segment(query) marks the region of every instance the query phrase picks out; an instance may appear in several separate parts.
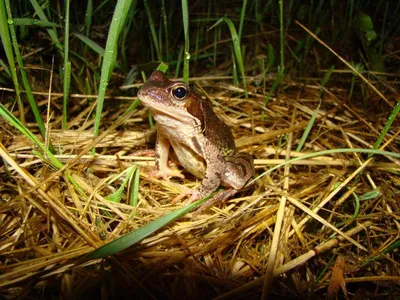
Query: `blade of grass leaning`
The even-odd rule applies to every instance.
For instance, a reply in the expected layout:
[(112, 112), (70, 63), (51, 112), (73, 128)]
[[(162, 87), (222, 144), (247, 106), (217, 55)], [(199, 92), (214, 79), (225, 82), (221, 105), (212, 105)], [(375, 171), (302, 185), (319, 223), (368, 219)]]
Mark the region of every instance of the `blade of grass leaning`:
[(319, 100), (319, 103), (317, 107), (314, 111), (304, 131), (296, 149), (296, 151), (300, 152), (309, 134), (318, 114), (321, 103), (321, 100)]
[[(390, 128), (393, 122), (397, 116), (400, 110), (400, 102), (397, 102), (396, 106), (395, 107), (390, 115), (387, 120), (384, 127), (375, 143), (374, 142), (373, 149), (378, 149), (378, 148), (382, 142)], [(370, 154), (369, 153), (368, 158), (372, 156), (374, 154)]]
[(190, 57), (189, 30), (189, 19), (188, 4), (187, 0), (181, 0), (182, 10), (182, 15), (184, 31), (185, 45), (184, 52), (184, 56), (183, 63), (184, 61), (183, 70), (183, 81), (186, 83), (190, 82), (189, 81), (189, 65)]
[[(56, 30), (52, 29), (47, 29), (49, 35), (55, 45), (59, 50), (61, 55), (63, 56), (64, 55), (63, 51), (63, 47), (58, 38), (58, 36)], [(31, 3), (34, 8), (36, 13), (39, 17), (41, 21), (45, 22), (49, 22), (47, 16), (46, 16), (38, 2), (35, 0), (30, 0)]]
[(136, 170), (133, 177), (131, 177), (132, 181), (130, 187), (128, 195), (129, 195), (130, 202), (129, 202), (131, 206), (137, 206), (138, 200), (139, 189), (140, 173), (140, 168), (136, 168)]
[[(355, 220), (359, 213), (360, 209), (360, 199), (356, 193), (353, 193), (354, 200), (355, 206), (354, 212), (352, 216), (342, 222), (334, 225), (338, 228), (343, 226), (346, 225), (350, 224), (351, 222)], [(343, 228), (340, 229), (343, 230)]]
[(239, 31), (238, 33), (239, 43), (241, 40), (243, 28), (245, 17), (246, 10), (247, 0), (243, 0), (240, 16)]
[(97, 249), (88, 255), (84, 259), (85, 261), (102, 258), (112, 255), (124, 250), (133, 245), (139, 242), (153, 233), (158, 230), (162, 228), (168, 224), (184, 215), (192, 211), (210, 198), (210, 196), (203, 199), (199, 200), (184, 207), (176, 210), (161, 217), (136, 230), (125, 235)]
[(160, 61), (164, 60), (162, 58), (162, 57), (160, 49), (160, 45), (159, 45), (156, 31), (152, 17), (150, 8), (149, 8), (147, 0), (143, 0), (143, 1), (149, 24), (154, 47), (155, 47), (157, 58)]
[(4, 71), (5, 71), (8, 77), (12, 78), (12, 75), (10, 69), (2, 59), (0, 59), (0, 66), (3, 70)]
[[(44, 122), (41, 116), (35, 100), (33, 94), (24, 65), (22, 57), (19, 48), (18, 42), (17, 42), (15, 29), (12, 22), (10, 22), (9, 27), (15, 55), (19, 68), (25, 90), (26, 95), (32, 111), (40, 132), (43, 138), (45, 139), (46, 130), (45, 127)], [(6, 7), (9, 20), (12, 20), (11, 9), (9, 0), (5, 0)], [(55, 153), (55, 150), (50, 140), (49, 142), (49, 150), (53, 153)]]
[(100, 82), (97, 101), (96, 112), (94, 126), (94, 136), (98, 136), (99, 132), (101, 115), (104, 103), (105, 94), (112, 70), (113, 70), (115, 62), (117, 50), (118, 40), (120, 33), (132, 3), (132, 0), (121, 0), (117, 2), (117, 4), (113, 16), (107, 40), (103, 62), (102, 66)]
[(97, 14), (97, 13), (102, 11), (103, 6), (104, 6), (111, 0), (103, 0), (100, 5), (97, 6), (93, 13), (93, 16)]
[(381, 251), (381, 252), (365, 261), (361, 266), (362, 267), (364, 267), (373, 262), (381, 258), (385, 258), (386, 260), (386, 256), (383, 254), (386, 254), (396, 250), (396, 249), (400, 248), (400, 239), (397, 239), (391, 244), (387, 247)]
[(67, 110), (70, 87), (71, 71), (71, 63), (69, 60), (69, 24), (70, 4), (70, 0), (66, 0), (65, 3), (65, 16), (64, 39), (64, 63), (63, 86), (63, 108), (62, 125), (62, 129), (67, 130), (67, 124), (68, 108)]
[(248, 98), (248, 94), (246, 84), (245, 74), (244, 69), (243, 58), (241, 52), (240, 42), (236, 29), (234, 25), (230, 19), (226, 17), (222, 17), (213, 25), (208, 29), (210, 30), (224, 21), (227, 24), (230, 31), (231, 36), (233, 45), (233, 48), (235, 55), (238, 67), (242, 78), (242, 82), (244, 90), (245, 97), (246, 99)]
[(110, 200), (108, 201), (120, 203), (122, 199), (124, 190), (131, 178), (136, 170), (137, 166), (136, 165), (132, 165), (132, 166), (126, 169), (122, 172), (119, 174), (114, 175), (112, 180), (107, 183), (110, 184), (115, 181), (124, 176), (124, 178), (119, 188), (113, 193), (105, 197), (105, 199)]
[(88, 37), (84, 35), (78, 33), (74, 33), (74, 35), (78, 38), (86, 45), (102, 57), (104, 56), (104, 52), (105, 52), (104, 48), (99, 45), (91, 39)]
[(18, 26), (31, 26), (50, 27), (61, 27), (61, 26), (55, 23), (42, 21), (40, 20), (29, 18), (13, 18), (12, 21), (13, 21), (13, 25)]
[[(9, 28), (8, 24), (8, 20), (6, 11), (5, 2), (0, 0), (0, 35), (3, 47), (8, 61), (9, 69), (11, 72), (12, 78), (14, 85), (21, 122), (25, 123), (25, 117), (23, 103), (21, 97), (20, 89), (18, 79), (14, 58)], [(12, 20), (9, 21), (12, 22)]]
[(320, 90), (319, 100), (321, 100), (321, 98), (325, 89), (325, 87), (328, 81), (329, 81), (332, 74), (335, 69), (335, 67), (333, 64), (327, 71), (321, 81), (321, 85)]
[(44, 154), (44, 155), (51, 166), (57, 169), (62, 169), (63, 165), (51, 152), (37, 137), (8, 110), (5, 106), (0, 103), (0, 116), (4, 117), (8, 122), (18, 130), (26, 137), (34, 143), (34, 145), (38, 147)]
[(321, 106), (321, 98), (323, 94), (325, 87), (331, 76), (334, 70), (334, 66), (331, 66), (326, 73), (321, 81), (320, 93), (319, 98), (319, 103), (317, 107), (314, 111), (309, 121), (296, 149), (296, 151), (300, 152), (309, 134), (318, 114), (320, 106)]

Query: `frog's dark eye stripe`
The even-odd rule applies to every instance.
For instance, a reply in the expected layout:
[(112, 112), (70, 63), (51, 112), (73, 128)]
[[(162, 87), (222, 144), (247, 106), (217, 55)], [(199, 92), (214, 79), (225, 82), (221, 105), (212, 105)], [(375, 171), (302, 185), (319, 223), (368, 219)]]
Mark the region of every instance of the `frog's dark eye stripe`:
[(188, 87), (181, 85), (177, 85), (171, 89), (171, 95), (177, 100), (184, 100), (188, 97), (189, 93), (189, 91)]

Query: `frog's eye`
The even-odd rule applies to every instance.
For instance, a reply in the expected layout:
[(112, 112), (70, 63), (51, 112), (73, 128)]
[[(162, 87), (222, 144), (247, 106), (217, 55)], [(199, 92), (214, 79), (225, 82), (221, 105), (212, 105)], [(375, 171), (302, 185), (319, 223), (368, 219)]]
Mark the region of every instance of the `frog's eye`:
[(173, 87), (171, 91), (171, 95), (177, 100), (185, 100), (189, 94), (189, 90), (188, 87), (182, 85), (178, 85), (178, 86)]

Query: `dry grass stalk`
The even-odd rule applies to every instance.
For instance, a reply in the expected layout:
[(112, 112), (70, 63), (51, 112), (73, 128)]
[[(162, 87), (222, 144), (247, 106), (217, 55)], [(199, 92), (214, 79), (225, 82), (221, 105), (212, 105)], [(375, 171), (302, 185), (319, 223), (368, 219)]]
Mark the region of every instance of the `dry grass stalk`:
[[(196, 186), (195, 178), (166, 182), (146, 176), (152, 165), (152, 157), (137, 156), (137, 151), (153, 147), (154, 129), (149, 131), (144, 110), (140, 110), (123, 120), (104, 129), (98, 138), (92, 138), (88, 113), (93, 106), (85, 101), (73, 104), (75, 111), (68, 126), (77, 130), (61, 131), (52, 129), (49, 136), (56, 148), (63, 151), (57, 157), (66, 164), (61, 170), (55, 171), (33, 153), (32, 144), (3, 122), (1, 156), (8, 164), (0, 167), (2, 203), (0, 210), (0, 286), (9, 295), (21, 295), (26, 292), (21, 287), (24, 282), (35, 282), (34, 290), (55, 279), (60, 280), (66, 293), (83, 293), (94, 274), (107, 274), (108, 270), (96, 271), (100, 266), (110, 267), (118, 283), (136, 292), (152, 294), (155, 289), (167, 288), (172, 281), (182, 289), (185, 296), (201, 287), (218, 289), (218, 294), (240, 287), (227, 295), (240, 295), (265, 283), (268, 288), (274, 278), (286, 282), (288, 274), (298, 289), (327, 288), (331, 272), (329, 268), (323, 271), (331, 257), (341, 255), (346, 262), (344, 282), (376, 280), (382, 274), (389, 281), (399, 280), (397, 254), (388, 252), (378, 263), (370, 262), (368, 272), (361, 272), (359, 266), (398, 239), (399, 184), (397, 160), (388, 161), (385, 157), (364, 160), (361, 154), (335, 154), (299, 161), (262, 177), (253, 188), (222, 204), (197, 215), (189, 214), (150, 236), (137, 245), (110, 260), (99, 260), (78, 266), (74, 265), (80, 257), (103, 244), (141, 227), (183, 205), (170, 202), (184, 190)], [(284, 161), (308, 152), (334, 148), (350, 147), (361, 148), (374, 143), (377, 134), (370, 130), (371, 123), (361, 110), (349, 109), (339, 101), (345, 91), (335, 90), (327, 93), (303, 153), (292, 151), (317, 104), (317, 93), (313, 88), (300, 89), (300, 85), (292, 85), (291, 91), (271, 100), (266, 110), (259, 104), (263, 96), (254, 92), (248, 101), (229, 99), (232, 88), (216, 91), (220, 104), (216, 110), (232, 127), (241, 149), (255, 155), (258, 173)], [(121, 203), (111, 202), (105, 198), (118, 188), (121, 180), (111, 183), (111, 179), (134, 163), (141, 167), (141, 180), (137, 207), (130, 206), (125, 192)], [(354, 215), (356, 205), (355, 194), (360, 196), (375, 189), (381, 190), (374, 199), (359, 201), (358, 215)], [(391, 133), (384, 147), (398, 153), (398, 136)], [(111, 109), (104, 114), (104, 120), (116, 120), (122, 112)], [(59, 116), (53, 115), (48, 128), (58, 128)], [(81, 188), (78, 192), (66, 178), (68, 172)], [(92, 158), (87, 152), (95, 146), (98, 154)], [(384, 119), (379, 119), (374, 127), (379, 128), (383, 125)], [(265, 121), (257, 118), (264, 109)], [(268, 290), (272, 293), (279, 291), (273, 288)], [(117, 128), (123, 122), (124, 129)], [(318, 274), (322, 279), (316, 282)]]

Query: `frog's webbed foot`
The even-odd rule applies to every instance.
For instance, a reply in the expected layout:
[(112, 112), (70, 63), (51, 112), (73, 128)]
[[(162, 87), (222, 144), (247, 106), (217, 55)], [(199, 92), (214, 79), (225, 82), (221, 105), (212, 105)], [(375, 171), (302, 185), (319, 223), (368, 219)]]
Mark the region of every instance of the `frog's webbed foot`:
[(155, 150), (153, 149), (143, 149), (141, 150), (137, 150), (132, 153), (131, 152), (131, 156), (139, 156), (150, 157), (154, 157), (155, 155)]
[(188, 196), (190, 197), (185, 202), (186, 205), (196, 201), (208, 195), (203, 195), (196, 189), (190, 189), (188, 188), (183, 192), (172, 200), (173, 205), (174, 204), (178, 202), (182, 199)]
[[(196, 213), (197, 214), (205, 210), (211, 206), (219, 202), (223, 202), (227, 200), (238, 192), (239, 191), (231, 188), (229, 189), (220, 191), (216, 194), (210, 199), (209, 199), (199, 207), (197, 208)], [(195, 190), (191, 189), (188, 189), (182, 193), (174, 199), (173, 199), (172, 203), (175, 203), (187, 196), (190, 196), (188, 200), (184, 201), (186, 205), (203, 198), (207, 196), (207, 194), (204, 194), (200, 192), (196, 189)]]
[(149, 176), (155, 178), (161, 178), (167, 181), (172, 177), (177, 177), (183, 179), (185, 178), (183, 174), (177, 169), (168, 168), (164, 168), (161, 170), (154, 170), (149, 173)]

